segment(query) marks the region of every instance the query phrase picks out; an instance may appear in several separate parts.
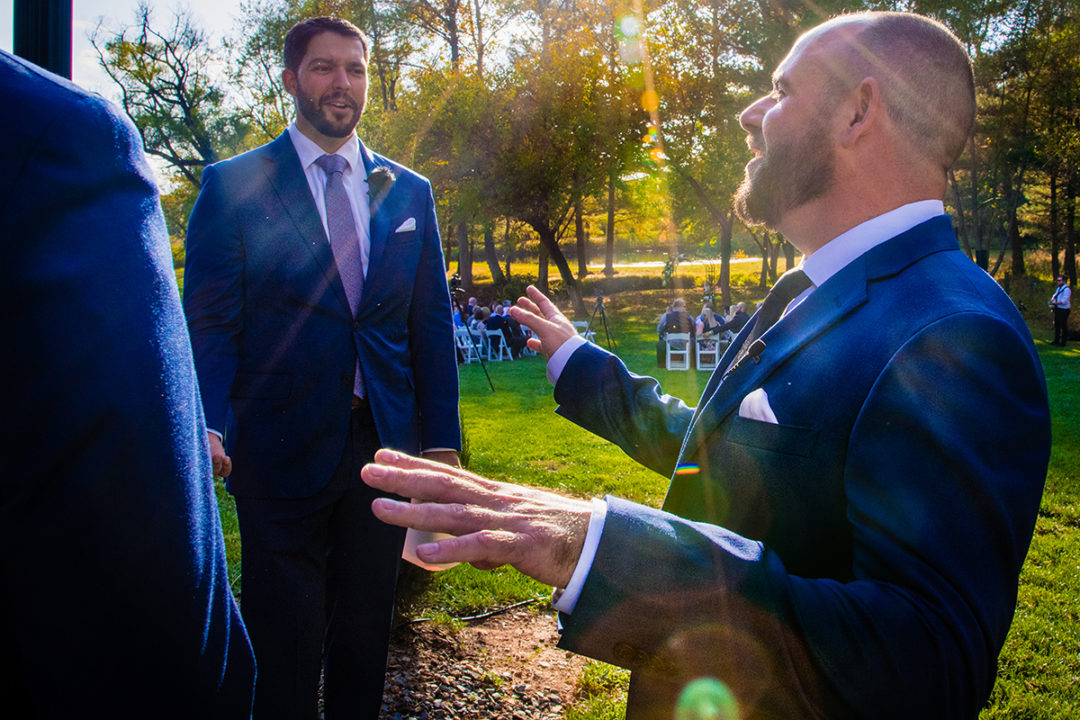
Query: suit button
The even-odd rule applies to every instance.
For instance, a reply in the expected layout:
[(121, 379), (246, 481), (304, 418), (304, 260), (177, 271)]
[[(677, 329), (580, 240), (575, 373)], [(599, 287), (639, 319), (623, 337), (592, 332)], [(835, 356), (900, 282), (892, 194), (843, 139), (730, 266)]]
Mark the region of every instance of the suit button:
[(342, 374), (341, 377), (341, 382), (343, 386), (348, 389), (352, 389), (354, 382), (353, 376), (348, 374)]

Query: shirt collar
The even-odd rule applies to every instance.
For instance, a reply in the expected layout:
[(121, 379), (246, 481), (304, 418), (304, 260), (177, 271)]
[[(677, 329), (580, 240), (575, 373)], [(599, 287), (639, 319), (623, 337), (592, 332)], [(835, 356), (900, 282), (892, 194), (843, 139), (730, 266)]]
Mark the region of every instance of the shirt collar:
[(815, 286), (820, 286), (837, 272), (872, 248), (934, 217), (944, 214), (944, 206), (941, 200), (925, 200), (906, 204), (862, 223), (846, 231), (803, 259), (802, 268)]
[[(288, 128), (289, 136), (298, 155), (303, 169), (307, 171), (311, 165), (323, 155), (327, 153), (312, 140), (305, 135), (298, 129), (295, 121)], [(346, 159), (348, 165), (347, 169), (355, 171), (357, 167), (362, 167), (360, 160), (360, 144), (357, 136), (354, 132), (339, 149), (333, 153)]]

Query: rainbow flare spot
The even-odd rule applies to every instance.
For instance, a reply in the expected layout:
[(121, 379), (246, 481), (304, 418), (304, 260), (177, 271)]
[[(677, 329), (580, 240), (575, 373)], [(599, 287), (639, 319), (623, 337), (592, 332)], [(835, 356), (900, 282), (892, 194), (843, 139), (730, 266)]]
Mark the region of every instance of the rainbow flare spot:
[(675, 475), (690, 475), (699, 473), (700, 469), (699, 465), (691, 463), (687, 463), (685, 464), (680, 464), (675, 471)]

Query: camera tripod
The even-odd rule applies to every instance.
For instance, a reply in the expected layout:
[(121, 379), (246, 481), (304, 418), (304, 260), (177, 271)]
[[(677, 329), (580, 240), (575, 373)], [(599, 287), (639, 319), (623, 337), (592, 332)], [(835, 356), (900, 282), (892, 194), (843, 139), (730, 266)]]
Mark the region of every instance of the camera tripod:
[(599, 314), (603, 327), (607, 346), (610, 351), (615, 352), (616, 344), (610, 329), (605, 310), (603, 295), (597, 292), (594, 308), (586, 329), (586, 336), (591, 332), (595, 319)]

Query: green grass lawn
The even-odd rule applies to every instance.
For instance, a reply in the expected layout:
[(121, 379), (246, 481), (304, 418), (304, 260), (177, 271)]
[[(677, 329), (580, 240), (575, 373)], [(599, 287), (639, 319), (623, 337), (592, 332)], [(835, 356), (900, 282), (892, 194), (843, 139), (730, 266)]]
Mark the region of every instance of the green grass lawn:
[[(1039, 521), (1022, 577), (1016, 617), (1001, 657), (998, 681), (982, 718), (1080, 718), (1080, 438), (1080, 346), (1061, 349), (1049, 345), (1050, 332), (1042, 317), (1031, 324), (1047, 374), (1054, 424), (1054, 446)], [(598, 496), (609, 493), (658, 507), (669, 481), (629, 460), (619, 449), (556, 415), (542, 357), (530, 357), (518, 361), (487, 364), (495, 392), (491, 391), (480, 364), (460, 367), (461, 409), (470, 469), (492, 478), (526, 483), (584, 496)], [(448, 618), (464, 616), (534, 597), (547, 600), (551, 590), (509, 569), (484, 572), (461, 566), (440, 573), (407, 573), (408, 587), (401, 612), (408, 617), (430, 616)], [(709, 376), (706, 372), (669, 372), (655, 367), (656, 319), (672, 296), (666, 291), (624, 293), (606, 300), (606, 312), (620, 355), (632, 371), (657, 377), (667, 393), (695, 404)], [(625, 689), (626, 673), (601, 663), (593, 663), (579, 681), (580, 700), (566, 715), (573, 720), (612, 720), (623, 717), (620, 700)], [(219, 492), (231, 577), (238, 578), (238, 539), (230, 498)], [(735, 292), (735, 300), (760, 301), (761, 294), (750, 288)], [(700, 296), (689, 291), (684, 296), (695, 313)], [(602, 330), (596, 339), (604, 345)]]

